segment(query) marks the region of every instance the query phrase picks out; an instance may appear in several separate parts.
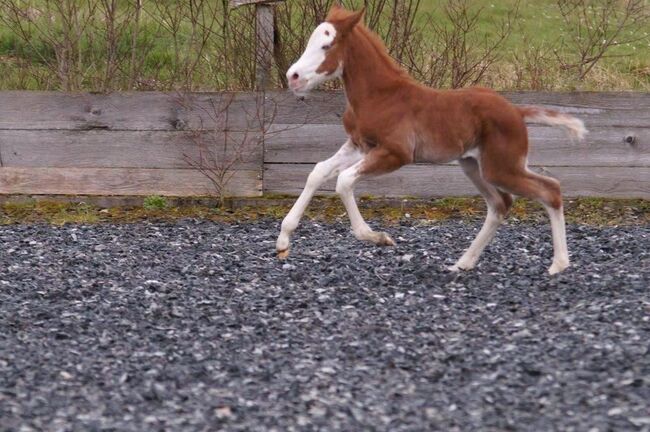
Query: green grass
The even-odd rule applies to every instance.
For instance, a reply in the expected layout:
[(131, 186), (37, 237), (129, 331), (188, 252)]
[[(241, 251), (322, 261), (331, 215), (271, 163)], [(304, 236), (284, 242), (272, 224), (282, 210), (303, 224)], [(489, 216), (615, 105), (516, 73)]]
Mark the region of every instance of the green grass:
[[(570, 35), (560, 32), (564, 24), (555, 0), (528, 1), (520, 2), (519, 19), (514, 23), (511, 35), (504, 43), (499, 52), (501, 60), (487, 81), (494, 87), (507, 90), (511, 84), (512, 65), (524, 56), (527, 50), (538, 49), (548, 52), (548, 74), (552, 77), (549, 81), (553, 83), (548, 90), (572, 90), (576, 89), (600, 91), (609, 90), (650, 90), (650, 26), (641, 34), (633, 30), (623, 33), (618, 39), (639, 39), (639, 40), (610, 48), (606, 57), (596, 67), (592, 74), (583, 82), (578, 82), (571, 74), (561, 72), (552, 50), (557, 49), (559, 53), (570, 54)], [(482, 9), (477, 40), (494, 38), (499, 22), (506, 19), (516, 3), (516, 0), (473, 0), (472, 7)], [(423, 10), (432, 15), (437, 22), (444, 22), (444, 14), (438, 2), (423, 2)]]
[(147, 196), (144, 200), (143, 207), (147, 210), (163, 210), (168, 207), (168, 204), (166, 198), (161, 196), (156, 195)]
[[(612, 48), (608, 58), (604, 59), (584, 81), (579, 82), (571, 74), (561, 70), (551, 50), (557, 48), (562, 52), (562, 40), (569, 36), (561, 33), (562, 21), (555, 0), (521, 1), (519, 18), (514, 24), (512, 34), (498, 52), (500, 59), (488, 73), (482, 84), (503, 90), (526, 89), (532, 85), (530, 79), (517, 78), (517, 70), (521, 71), (521, 60), (531, 48), (546, 50), (548, 58), (543, 61), (546, 90), (650, 90), (650, 39), (647, 32), (626, 34), (621, 37), (643, 37), (642, 40)], [(28, 42), (17, 36), (0, 19), (0, 73), (4, 77), (0, 82), (0, 89), (60, 89), (60, 82), (51, 66), (57, 63), (54, 47), (33, 30)], [(137, 57), (143, 63), (136, 88), (165, 90), (179, 88), (186, 84), (187, 79), (182, 77), (183, 64), (178, 62), (173, 37), (161, 27), (162, 20), (156, 9), (144, 3), (149, 9), (143, 14), (138, 43), (142, 50)], [(189, 81), (194, 90), (217, 90), (245, 85), (239, 74), (226, 69), (226, 65), (215, 58), (225, 48), (219, 45), (218, 37), (211, 37), (206, 50)], [(82, 90), (102, 90), (105, 72), (103, 64), (106, 48), (100, 30), (82, 36), (79, 40), (82, 55), (79, 64), (74, 65), (78, 70), (80, 86)], [(471, 43), (476, 44), (484, 39), (493, 37), (499, 21), (504, 19), (513, 8), (516, 0), (472, 0), (472, 8), (482, 8), (478, 31)], [(118, 40), (117, 49), (120, 65), (107, 90), (128, 90), (129, 81), (125, 76), (129, 69), (132, 28), (127, 26)], [(427, 0), (421, 2), (421, 24), (430, 16), (436, 23), (445, 23), (440, 1)], [(178, 40), (181, 57), (193, 53), (193, 48), (187, 44), (190, 26), (184, 21)], [(239, 9), (230, 24), (236, 26), (248, 17)], [(57, 28), (57, 23), (47, 22), (48, 28)], [(39, 5), (37, 0), (29, 4)]]

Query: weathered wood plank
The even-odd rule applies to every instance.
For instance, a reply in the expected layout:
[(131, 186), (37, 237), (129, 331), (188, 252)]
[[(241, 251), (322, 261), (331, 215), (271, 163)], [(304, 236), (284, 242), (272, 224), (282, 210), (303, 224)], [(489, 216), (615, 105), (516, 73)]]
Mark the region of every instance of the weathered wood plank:
[[(382, 196), (407, 196), (430, 197), (476, 195), (476, 189), (463, 174), (459, 167), (448, 166), (411, 165), (388, 175), (361, 181), (356, 189), (359, 196), (367, 195)], [(650, 198), (650, 168), (644, 167), (635, 168), (619, 167), (553, 167), (543, 170), (539, 168), (534, 169), (561, 180), (564, 196), (596, 196), (642, 198)], [(296, 195), (301, 192), (308, 174), (313, 168), (314, 164), (265, 164), (264, 185), (264, 192)], [(322, 192), (326, 194), (334, 193), (336, 180), (332, 180), (324, 185)]]
[[(356, 188), (357, 195), (394, 196), (430, 196), (475, 194), (472, 184), (462, 173), (459, 167), (439, 166), (434, 170), (431, 166), (410, 165), (405, 167), (394, 173), (360, 182)], [(314, 164), (267, 164), (265, 165), (264, 182), (264, 193), (272, 193), (296, 195), (302, 191), (307, 177), (313, 168)], [(335, 192), (336, 179), (327, 182), (318, 193), (331, 194)]]
[[(533, 165), (562, 166), (650, 166), (650, 128), (630, 128), (598, 127), (592, 128), (585, 142), (572, 142), (562, 129), (541, 126), (529, 125), (530, 147), (529, 163)], [(287, 128), (291, 125), (274, 125), (265, 143), (265, 163), (312, 163), (329, 158), (348, 139), (342, 125), (307, 125), (296, 128)], [(629, 144), (624, 141), (627, 136), (635, 136), (635, 144)]]
[[(171, 196), (191, 196), (214, 195), (215, 189), (208, 179), (196, 170), (186, 169), (133, 169), (93, 168), (32, 168), (4, 167), (0, 170), (0, 194), (62, 194), (111, 195), (149, 195), (153, 194)], [(233, 176), (227, 188), (227, 195), (238, 196), (261, 196), (260, 172), (251, 170), (238, 170), (233, 172)]]
[(243, 5), (252, 4), (264, 4), (275, 3), (285, 1), (283, 0), (230, 0), (230, 6), (233, 7), (238, 7)]
[(564, 112), (570, 113), (582, 119), (590, 126), (595, 125), (602, 126), (606, 125), (636, 127), (648, 127), (650, 123), (650, 93), (644, 92), (502, 92), (501, 94), (513, 103), (523, 105), (542, 105), (557, 109)]
[[(126, 130), (176, 130), (186, 128), (223, 128), (223, 116), (216, 115), (226, 103), (230, 104), (228, 123), (230, 128), (243, 128), (260, 127), (262, 94), (252, 92), (244, 93), (195, 93), (189, 94), (150, 92), (107, 94), (5, 91), (0, 93), (0, 129), (99, 129)], [(516, 103), (550, 106), (576, 115), (584, 120), (588, 127), (603, 126), (648, 127), (650, 123), (650, 93), (579, 93), (504, 92), (504, 96)], [(279, 124), (340, 124), (346, 103), (343, 92), (314, 92), (303, 100), (299, 100), (288, 91), (275, 91), (266, 93), (266, 110)]]
[(339, 91), (325, 92), (317, 91), (313, 92), (305, 98), (298, 98), (289, 91), (276, 91), (272, 92), (268, 92), (266, 97), (267, 109), (272, 115), (273, 123), (278, 124), (290, 124), (294, 125), (313, 124), (340, 124), (347, 104), (344, 93)]
[(237, 132), (227, 133), (215, 131), (198, 134), (183, 132), (151, 131), (80, 131), (52, 130), (0, 130), (0, 158), (6, 167), (55, 167), (86, 168), (90, 167), (111, 168), (188, 168), (191, 162), (203, 161), (211, 167), (223, 167), (233, 163), (234, 169), (261, 169), (263, 158), (263, 146), (260, 138), (252, 134)]
[(257, 2), (256, 7), (256, 50), (255, 54), (256, 64), (256, 90), (267, 90), (271, 85), (271, 68), (273, 60), (274, 48), (274, 23), (275, 15), (273, 6)]
[(259, 93), (172, 93), (150, 92), (104, 94), (78, 93), (5, 91), (0, 93), (0, 129), (61, 129), (82, 130), (97, 129), (120, 130), (171, 130), (228, 129), (259, 129), (263, 119), (263, 95)]
[[(557, 93), (529, 92), (503, 92), (504, 96), (515, 104), (532, 105), (541, 105), (575, 115), (584, 120), (588, 128), (597, 126), (648, 127), (650, 123), (650, 93), (616, 92), (599, 93), (585, 92)], [(277, 106), (276, 123), (297, 124), (311, 123), (318, 124), (339, 124), (347, 102), (342, 91), (314, 92), (301, 101), (287, 92), (274, 92), (268, 95), (270, 102)]]

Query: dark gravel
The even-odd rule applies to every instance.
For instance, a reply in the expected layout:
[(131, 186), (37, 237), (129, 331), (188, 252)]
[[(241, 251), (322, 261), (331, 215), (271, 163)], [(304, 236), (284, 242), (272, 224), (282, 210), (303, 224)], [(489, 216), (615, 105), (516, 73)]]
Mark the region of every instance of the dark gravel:
[(481, 223), (450, 222), (387, 228), (399, 243), (397, 248), (377, 248), (354, 240), (346, 223), (321, 225), (307, 221), (296, 234), (291, 257), (283, 263), (274, 258), (274, 243), (279, 223), (273, 220), (232, 226), (192, 220), (178, 223), (76, 226), (0, 226), (0, 430), (222, 430), (439, 430), (444, 431), (495, 430), (571, 431), (650, 430), (650, 227), (597, 228), (571, 225), (567, 232), (574, 267), (554, 278), (545, 273), (552, 257), (549, 225), (504, 225), (476, 270), (456, 276), (446, 271), (474, 236)]

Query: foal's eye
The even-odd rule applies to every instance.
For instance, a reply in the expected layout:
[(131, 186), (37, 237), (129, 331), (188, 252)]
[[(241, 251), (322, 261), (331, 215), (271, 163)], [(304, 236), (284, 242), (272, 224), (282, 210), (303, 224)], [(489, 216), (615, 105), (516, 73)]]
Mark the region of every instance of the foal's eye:
[(326, 51), (330, 49), (331, 47), (331, 45), (327, 44), (328, 45), (324, 45), (323, 44), (322, 49)]

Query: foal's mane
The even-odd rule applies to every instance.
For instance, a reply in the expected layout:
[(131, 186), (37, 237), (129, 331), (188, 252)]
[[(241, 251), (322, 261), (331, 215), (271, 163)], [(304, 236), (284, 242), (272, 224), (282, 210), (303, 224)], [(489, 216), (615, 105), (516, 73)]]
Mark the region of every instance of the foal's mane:
[(391, 57), (386, 46), (382, 40), (378, 35), (363, 24), (358, 24), (355, 28), (355, 30), (365, 37), (375, 51), (379, 56), (383, 64), (385, 64), (392, 71), (403, 77), (409, 77), (408, 73), (399, 65), (393, 57)]
[[(379, 57), (382, 63), (391, 71), (404, 78), (410, 78), (407, 72), (396, 62), (394, 58), (389, 55), (387, 47), (379, 36), (364, 24), (361, 22), (354, 27), (353, 32), (363, 37), (369, 44)], [(341, 21), (351, 16), (354, 13), (342, 8), (338, 8), (331, 10), (327, 17), (327, 21), (335, 24), (337, 21)]]

